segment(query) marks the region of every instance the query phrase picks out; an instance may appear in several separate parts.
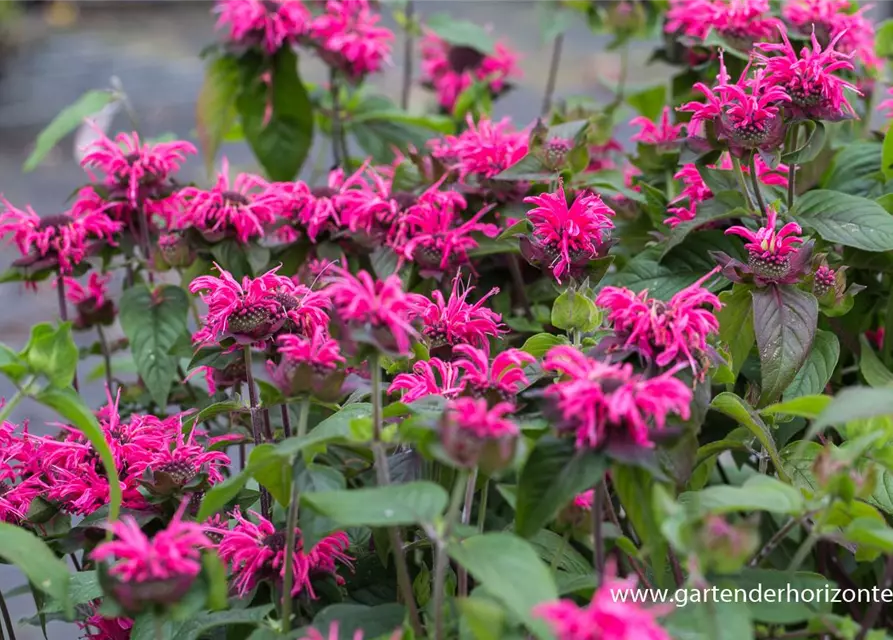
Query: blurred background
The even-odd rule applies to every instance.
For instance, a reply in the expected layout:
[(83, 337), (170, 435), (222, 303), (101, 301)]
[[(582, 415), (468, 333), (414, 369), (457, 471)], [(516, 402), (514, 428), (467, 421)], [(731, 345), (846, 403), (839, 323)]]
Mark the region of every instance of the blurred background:
[[(74, 136), (67, 137), (35, 171), (23, 175), (21, 168), (38, 133), (64, 108), (90, 89), (105, 89), (117, 78), (130, 98), (144, 136), (153, 137), (168, 133), (195, 142), (195, 104), (205, 69), (199, 53), (215, 39), (211, 2), (178, 0), (143, 2), (127, 0), (62, 1), (48, 2), (0, 0), (0, 193), (19, 208), (29, 203), (39, 215), (50, 215), (67, 208), (65, 202), (86, 179), (74, 156)], [(520, 53), (524, 78), (495, 104), (496, 116), (511, 116), (518, 127), (525, 127), (539, 115), (553, 46), (542, 38), (543, 11), (549, 11), (548, 2), (508, 0), (415, 0), (416, 11), (422, 18), (442, 12), (492, 28), (494, 34)], [(566, 32), (562, 60), (557, 79), (555, 97), (584, 96), (608, 102), (621, 73), (620, 52), (606, 50), (610, 37), (593, 35), (582, 20)], [(39, 292), (27, 291), (17, 283), (0, 286), (0, 341), (16, 349), (23, 347), (33, 323), (57, 319), (56, 295), (48, 283), (42, 283)], [(655, 42), (636, 41), (629, 50), (629, 90), (651, 86), (669, 77), (667, 66), (646, 64)], [(370, 79), (377, 91), (398, 100), (402, 80), (403, 38), (398, 30), (392, 67)], [(12, 414), (15, 421), (30, 420), (32, 432), (45, 433), (44, 421), (56, 419), (27, 401)], [(85, 381), (96, 360), (82, 365), (80, 375), (87, 402), (93, 407), (101, 405), (104, 394), (101, 380)], [(222, 150), (236, 170), (257, 170), (246, 145), (228, 145)], [(14, 620), (33, 615), (35, 606), (29, 593), (8, 599)], [(323, 66), (307, 55), (301, 59), (301, 72), (306, 82), (317, 83), (323, 80)], [(49, 639), (70, 640), (80, 635), (76, 627), (55, 622), (48, 626)], [(433, 97), (418, 86), (412, 90), (411, 111), (434, 109)], [(5, 592), (25, 582), (16, 570), (0, 565), (0, 588)], [(180, 177), (200, 183), (208, 182), (200, 160), (192, 159)], [(44, 636), (39, 627), (18, 625), (17, 640), (36, 640)], [(133, 128), (126, 115), (119, 112), (109, 128), (110, 134)], [(17, 255), (5, 244), (0, 247), (0, 272), (4, 271)], [(891, 12), (892, 2), (881, 2), (872, 10), (878, 19)], [(627, 144), (631, 130), (622, 127), (616, 134), (621, 144)], [(9, 397), (11, 389), (0, 380), (0, 397)], [(397, 31), (385, 5), (384, 24)]]

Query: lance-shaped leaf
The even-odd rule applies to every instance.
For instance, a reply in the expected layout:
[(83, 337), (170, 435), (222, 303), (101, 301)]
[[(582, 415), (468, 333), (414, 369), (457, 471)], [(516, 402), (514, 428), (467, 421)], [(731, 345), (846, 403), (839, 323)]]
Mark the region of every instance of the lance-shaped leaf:
[(816, 334), (818, 315), (818, 305), (815, 297), (793, 286), (772, 286), (752, 291), (754, 328), (760, 359), (762, 388), (761, 407), (777, 400), (794, 378), (807, 359)]

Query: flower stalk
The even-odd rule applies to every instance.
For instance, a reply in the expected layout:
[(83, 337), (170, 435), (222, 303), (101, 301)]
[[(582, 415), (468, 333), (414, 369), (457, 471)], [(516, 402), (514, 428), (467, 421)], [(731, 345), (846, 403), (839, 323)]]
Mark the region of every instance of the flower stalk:
[(456, 521), (460, 514), (460, 507), (468, 486), (473, 486), (468, 469), (458, 469), (454, 485), (451, 500), (445, 519), (442, 534), (434, 541), (437, 549), (435, 564), (433, 592), (433, 599), (435, 611), (435, 640), (442, 640), (444, 636), (444, 626), (443, 613), (445, 594), (445, 582), (448, 559), (446, 549)]
[(750, 157), (749, 164), (750, 174), (756, 201), (759, 208), (759, 214), (761, 217), (766, 214), (766, 207), (761, 190), (756, 167), (756, 151)]
[[(464, 526), (470, 524), (471, 516), (478, 473), (478, 469), (474, 467), (467, 481), (464, 503), (461, 515), (461, 522)], [(464, 566), (460, 565), (457, 572), (458, 592), (459, 597), (467, 597), (468, 593), (468, 573)]]
[[(65, 293), (66, 289), (64, 276), (61, 269), (58, 271), (56, 284), (60, 318), (62, 322), (68, 322), (68, 313)], [(79, 391), (79, 386), (76, 366), (75, 369), (72, 382), (73, 388), (77, 391)]]
[[(258, 393), (256, 388), (252, 370), (252, 361), (251, 344), (246, 344), (243, 349), (246, 374), (246, 383), (248, 387), (250, 419), (251, 423), (253, 440), (255, 446), (259, 446), (262, 442), (263, 417), (259, 405)], [(261, 510), (264, 517), (269, 518), (271, 505), (269, 492), (261, 485)]]
[[(286, 522), (286, 541), (285, 568), (283, 580), (281, 611), (281, 623), (282, 633), (287, 635), (290, 630), (293, 599), (291, 594), (293, 581), (294, 550), (296, 543), (296, 533), (299, 510), (300, 488), (297, 481), (298, 471), (296, 462), (292, 475), (290, 499)], [(301, 401), (300, 412), (301, 420), (306, 429), (306, 420), (309, 413), (309, 398)]]

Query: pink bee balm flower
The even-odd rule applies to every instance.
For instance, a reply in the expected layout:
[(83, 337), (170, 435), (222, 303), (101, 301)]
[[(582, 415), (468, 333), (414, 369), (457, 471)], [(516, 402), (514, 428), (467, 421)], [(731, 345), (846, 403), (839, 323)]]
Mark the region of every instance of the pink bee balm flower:
[(826, 44), (839, 37), (838, 48), (844, 54), (854, 53), (861, 63), (871, 69), (878, 69), (882, 63), (875, 51), (875, 30), (873, 22), (863, 14), (871, 7), (866, 5), (852, 13), (853, 4), (848, 0), (786, 0), (782, 6), (782, 14), (785, 20), (796, 27), (805, 35), (815, 32), (820, 43)]
[(113, 562), (108, 574), (118, 581), (112, 592), (127, 609), (136, 609), (146, 602), (154, 602), (167, 604), (176, 602), (186, 593), (201, 569), (201, 548), (213, 546), (198, 523), (182, 522), (183, 513), (188, 502), (184, 501), (167, 527), (153, 536), (151, 540), (143, 533), (135, 519), (126, 515), (109, 526), (117, 539), (99, 544), (91, 554), (92, 559), (101, 562)]
[(546, 390), (546, 397), (552, 400), (562, 423), (559, 430), (575, 432), (577, 448), (596, 448), (615, 438), (627, 439), (641, 447), (653, 447), (650, 424), (660, 431), (665, 427), (668, 416), (675, 414), (687, 420), (693, 395), (691, 389), (681, 381), (673, 377), (674, 369), (650, 379), (634, 373), (631, 364), (616, 365), (589, 358), (573, 347), (563, 345), (550, 349), (543, 363), (543, 369), (562, 375), (564, 379), (549, 386)]
[(369, 0), (327, 0), (324, 12), (313, 20), (310, 26), (309, 35), (313, 43), (318, 47), (321, 57), (331, 66), (337, 67), (354, 80), (358, 80), (367, 74), (379, 71), (385, 63), (390, 63), (391, 44), (395, 37), (389, 29), (378, 26), (381, 16), (370, 9)]
[[(695, 164), (685, 164), (674, 176), (674, 180), (682, 180), (684, 186), (679, 195), (669, 204), (678, 206), (668, 207), (668, 213), (673, 214), (663, 222), (671, 227), (695, 219), (699, 203), (714, 197), (713, 193), (704, 181)], [(755, 159), (758, 179), (762, 184), (787, 187), (789, 167), (780, 163), (773, 169), (767, 166), (758, 154)], [(708, 165), (709, 168), (716, 168), (724, 170), (733, 170), (732, 156), (724, 152), (718, 165)], [(741, 166), (744, 175), (749, 175), (751, 169), (746, 166)]]
[(836, 282), (837, 273), (826, 265), (821, 265), (816, 270), (814, 276), (813, 291), (816, 296), (820, 298), (833, 288)]
[(89, 304), (96, 308), (102, 307), (107, 300), (107, 287), (108, 283), (111, 279), (111, 274), (107, 274), (101, 275), (97, 272), (93, 272), (89, 275), (86, 287), (82, 286), (76, 279), (69, 277), (64, 277), (65, 291), (65, 296), (72, 303), (76, 305)]
[(470, 178), (484, 179), (491, 178), (522, 159), (526, 155), (528, 148), (528, 133), (513, 131), (509, 118), (495, 122), (483, 117), (475, 124), (470, 114), (467, 118), (468, 128), (457, 136), (447, 135), (444, 139), (429, 142), (433, 155), (441, 160), (452, 170), (456, 171), (461, 181), (467, 183)]
[(719, 139), (728, 143), (732, 151), (740, 156), (743, 149), (752, 149), (773, 147), (780, 142), (785, 130), (780, 112), (781, 104), (792, 100), (783, 88), (768, 81), (765, 69), (758, 69), (748, 78), (750, 66), (746, 67), (737, 83), (732, 84), (724, 63), (722, 51), (719, 53), (720, 71), (717, 77), (717, 85), (711, 89), (701, 82), (695, 84), (693, 88), (704, 94), (706, 102), (691, 101), (681, 106), (677, 110), (693, 113), (688, 131), (690, 135), (698, 131), (701, 124), (709, 121), (713, 122), (716, 134)]
[(413, 373), (399, 373), (388, 388), (387, 393), (393, 394), (399, 391), (404, 391), (401, 400), (405, 403), (410, 403), (429, 395), (440, 395), (446, 398), (456, 397), (462, 390), (463, 386), (459, 381), (460, 369), (450, 362), (445, 362), (437, 358), (432, 358), (428, 361), (420, 360), (413, 365)]
[(84, 634), (83, 640), (130, 640), (131, 636), (131, 630), (134, 623), (132, 619), (124, 617), (107, 618), (98, 613), (98, 607), (92, 604), (91, 609), (94, 612), (82, 622), (76, 620), (76, 623)]
[(328, 400), (337, 396), (340, 391), (344, 375), (338, 370), (345, 362), (337, 342), (331, 339), (324, 327), (318, 326), (309, 338), (304, 336), (289, 334), (283, 335), (278, 338), (280, 361), (277, 365), (272, 361), (267, 361), (267, 369), (271, 378), (278, 388), (288, 397), (309, 393), (322, 400)]
[(587, 168), (587, 172), (596, 172), (614, 169), (618, 166), (617, 161), (624, 150), (618, 141), (612, 137), (602, 144), (589, 145), (589, 164)]
[(471, 344), (477, 347), (484, 347), (489, 337), (497, 337), (507, 331), (501, 321), (501, 316), (484, 306), (489, 298), (499, 293), (499, 288), (493, 288), (473, 305), (466, 300), (475, 287), (464, 286), (458, 274), (453, 280), (452, 290), (447, 301), (439, 290), (432, 291), (430, 300), (422, 296), (417, 297), (417, 314), (424, 322), (423, 335), (428, 339), (431, 350), (447, 346), (452, 347), (459, 344)]
[(247, 47), (262, 46), (267, 54), (273, 54), (286, 44), (294, 46), (300, 36), (305, 35), (312, 15), (300, 0), (218, 0), (214, 11), (219, 14), (216, 27), (228, 29), (227, 38), (234, 44)]
[(454, 364), (465, 372), (464, 381), (466, 388), (473, 392), (476, 396), (512, 402), (519, 392), (530, 384), (524, 372), (525, 366), (536, 362), (536, 358), (527, 352), (512, 348), (499, 353), (490, 363), (489, 349), (479, 349), (467, 343), (455, 347), (453, 352), (462, 357), (456, 360)]
[(500, 402), (491, 408), (486, 399), (481, 398), (461, 397), (448, 401), (444, 415), (441, 436), (443, 446), (457, 464), (470, 467), (479, 465), (486, 470), (493, 470), (505, 467), (513, 457), (519, 431), (518, 426), (504, 416), (514, 412), (514, 406), (508, 402)]
[(845, 94), (846, 89), (861, 95), (854, 85), (833, 74), (837, 71), (853, 71), (855, 68), (851, 61), (854, 53), (844, 54), (834, 49), (845, 33), (839, 33), (823, 51), (813, 31), (811, 35), (812, 49), (805, 45), (798, 55), (788, 39), (785, 29), (779, 26), (783, 44), (757, 44), (757, 49), (768, 52), (777, 52), (782, 55), (769, 57), (760, 53), (755, 53), (755, 58), (769, 72), (769, 81), (781, 86), (791, 98), (791, 109), (797, 118), (835, 120), (857, 117)]
[(279, 266), (256, 278), (244, 277), (241, 283), (237, 282), (232, 275), (215, 263), (221, 277), (201, 276), (190, 282), (189, 290), (193, 293), (203, 292), (200, 297), (208, 306), (208, 314), (203, 318), (204, 328), (193, 337), (203, 344), (214, 343), (230, 335), (242, 344), (262, 342), (284, 326), (287, 321), (293, 322), (299, 330), (309, 333), (317, 326), (326, 326), (328, 322), (326, 311), (330, 305), (326, 296), (319, 292), (313, 292), (305, 286), (296, 284), (289, 278), (277, 275)]
[(33, 268), (37, 270), (54, 267), (66, 275), (88, 255), (91, 241), (103, 241), (116, 246), (114, 235), (122, 228), (121, 223), (112, 220), (102, 211), (80, 212), (72, 211), (58, 215), (40, 218), (29, 205), (23, 210), (17, 209), (0, 195), (0, 201), (6, 210), (0, 216), (0, 236), (11, 236), (23, 258), (15, 263), (19, 266)]
[(656, 616), (665, 615), (670, 610), (660, 606), (647, 609), (636, 603), (622, 601), (617, 597), (622, 593), (632, 592), (637, 586), (636, 577), (621, 580), (616, 578), (616, 563), (609, 561), (601, 586), (595, 592), (589, 606), (580, 607), (569, 599), (538, 605), (533, 613), (547, 622), (558, 640), (671, 640), (671, 636), (655, 621)]
[(209, 484), (215, 484), (223, 481), (224, 477), (221, 471), (230, 464), (230, 457), (221, 451), (208, 451), (204, 445), (196, 441), (194, 430), (186, 437), (181, 428), (173, 438), (157, 451), (152, 451), (140, 460), (132, 462), (134, 473), (143, 474), (147, 469), (156, 474), (163, 474), (165, 478), (164, 482), (169, 482), (178, 487), (183, 487), (201, 472), (206, 472)]
[(81, 164), (86, 170), (95, 169), (104, 172), (106, 186), (110, 188), (112, 197), (119, 193), (131, 207), (138, 208), (146, 198), (156, 199), (168, 195), (162, 192), (169, 187), (169, 179), (179, 170), (187, 155), (198, 153), (193, 144), (183, 141), (176, 141), (151, 144), (141, 144), (138, 133), (119, 133), (113, 141), (94, 125), (100, 136), (86, 148)]
[(743, 51), (749, 50), (754, 42), (767, 39), (773, 34), (773, 27), (778, 21), (771, 17), (769, 0), (670, 0), (670, 7), (664, 29), (666, 33), (686, 35), (701, 40), (707, 37), (711, 30), (715, 30)]
[(214, 186), (209, 191), (193, 187), (184, 188), (180, 193), (184, 200), (184, 210), (176, 222), (177, 229), (195, 228), (210, 241), (215, 242), (227, 237), (235, 237), (239, 242), (246, 243), (253, 239), (264, 235), (265, 226), (275, 222), (275, 215), (267, 202), (257, 197), (258, 193), (257, 187), (264, 183), (261, 179), (250, 174), (239, 174), (232, 183), (229, 178), (229, 162), (224, 158), (221, 171)]
[(319, 573), (332, 574), (339, 585), (345, 580), (336, 573), (339, 563), (351, 567), (352, 558), (346, 554), (349, 543), (346, 533), (337, 532), (323, 538), (309, 551), (303, 548), (300, 530), (296, 528), (296, 544), (294, 549), (286, 550), (286, 532), (276, 528), (270, 521), (253, 511), (248, 512), (257, 520), (256, 524), (242, 516), (241, 512), (237, 506), (230, 516), (237, 521), (233, 528), (208, 527), (210, 533), (221, 536), (217, 549), (221, 559), (232, 567), (235, 588), (239, 596), (243, 597), (261, 581), (270, 580), (280, 587), (284, 577), (286, 553), (292, 553), (293, 582), (291, 592), (292, 598), (305, 591), (312, 599), (316, 598), (311, 582), (312, 575)]
[(341, 189), (344, 181), (343, 171), (339, 168), (330, 172), (327, 186), (311, 188), (303, 182), (279, 182), (266, 185), (262, 194), (258, 196), (256, 202), (262, 204), (286, 219), (303, 227), (311, 241), (315, 243), (321, 233), (337, 229), (341, 223), (337, 201), (337, 196)]
[(409, 321), (415, 310), (414, 299), (403, 291), (400, 278), (394, 274), (383, 280), (374, 280), (368, 272), (362, 270), (355, 276), (343, 268), (333, 268), (335, 275), (326, 291), (333, 301), (337, 317), (358, 329), (362, 328), (371, 330), (372, 338), (378, 346), (403, 354), (409, 351), (412, 339), (419, 335)]
[(676, 294), (667, 302), (648, 297), (647, 290), (637, 294), (625, 288), (605, 287), (596, 297), (596, 304), (608, 310), (608, 320), (612, 322), (619, 348), (633, 348), (650, 361), (661, 367), (675, 366), (678, 362), (688, 362), (693, 373), (699, 378), (706, 374), (707, 366), (704, 361), (709, 351), (707, 340), (708, 336), (719, 332), (719, 322), (713, 313), (722, 307), (719, 299), (701, 285), (718, 271), (718, 267), (696, 282)]
[(594, 503), (594, 490), (591, 489), (575, 496), (573, 502), (573, 506), (582, 510), (591, 511)]
[(672, 124), (670, 120), (670, 107), (664, 107), (658, 124), (643, 116), (639, 116), (630, 120), (629, 124), (640, 128), (639, 132), (632, 136), (631, 140), (650, 145), (665, 146), (673, 143), (680, 139), (680, 136), (685, 127), (685, 124)]
[(743, 226), (734, 226), (727, 229), (725, 233), (741, 236), (747, 241), (744, 246), (749, 252), (749, 266), (759, 275), (768, 279), (776, 279), (784, 277), (790, 270), (792, 254), (796, 254), (798, 250), (796, 246), (804, 242), (803, 238), (794, 235), (802, 232), (801, 227), (795, 222), (790, 222), (784, 225), (780, 230), (776, 230), (777, 220), (777, 212), (771, 207), (767, 207), (767, 224), (755, 232)]
[(539, 253), (548, 261), (545, 265), (559, 283), (563, 274), (567, 272), (572, 274), (599, 254), (606, 244), (609, 229), (614, 228), (610, 217), (615, 213), (602, 202), (601, 196), (585, 190), (577, 194), (569, 208), (562, 181), (556, 193), (546, 193), (525, 198), (523, 202), (538, 205), (529, 211), (528, 217), (533, 227), (532, 238), (522, 242), (522, 252), (539, 262)]
[(497, 96), (507, 89), (508, 80), (513, 77), (521, 77), (521, 72), (517, 64), (518, 55), (502, 43), (496, 43), (491, 55), (468, 46), (452, 45), (444, 41), (433, 32), (427, 30), (420, 43), (422, 59), (422, 80), (433, 88), (437, 95), (439, 104), (444, 110), (452, 112), (459, 95), (476, 82), (486, 83), (492, 96)]
[(490, 238), (496, 237), (500, 231), (495, 224), (479, 222), (493, 207), (487, 206), (467, 220), (463, 220), (449, 208), (428, 208), (416, 207), (413, 212), (405, 214), (401, 222), (402, 230), (398, 239), (400, 255), (405, 259), (415, 261), (426, 275), (428, 272), (440, 273), (451, 271), (470, 263), (468, 253), (479, 246), (477, 241), (471, 234), (477, 233)]

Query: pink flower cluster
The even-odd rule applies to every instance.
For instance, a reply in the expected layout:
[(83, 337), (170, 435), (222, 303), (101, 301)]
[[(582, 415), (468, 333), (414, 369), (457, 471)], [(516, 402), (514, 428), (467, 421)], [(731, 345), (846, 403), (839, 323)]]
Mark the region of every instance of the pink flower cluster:
[(337, 572), (339, 563), (352, 568), (352, 558), (346, 554), (349, 543), (346, 533), (337, 532), (323, 538), (310, 550), (304, 548), (300, 531), (296, 528), (296, 543), (294, 549), (286, 549), (286, 532), (276, 528), (270, 520), (253, 511), (249, 512), (256, 522), (244, 517), (237, 506), (230, 515), (236, 524), (231, 528), (225, 523), (206, 527), (207, 533), (218, 538), (217, 550), (222, 560), (230, 566), (233, 573), (234, 586), (239, 596), (243, 597), (261, 581), (268, 580), (280, 588), (286, 571), (285, 560), (287, 554), (291, 553), (293, 574), (291, 593), (293, 597), (305, 592), (311, 599), (316, 597), (310, 580), (318, 574), (328, 574), (334, 576), (339, 585), (345, 581)]
[[(20, 520), (34, 497), (38, 495), (52, 502), (66, 513), (88, 515), (109, 502), (109, 483), (102, 463), (94, 448), (79, 431), (66, 426), (60, 438), (31, 435), (27, 429), (16, 435), (14, 426), (6, 423), (0, 431), (0, 442), (3, 452), (0, 462), (0, 513), (4, 520)], [(153, 474), (165, 474), (181, 488), (200, 474), (205, 474), (208, 483), (214, 484), (223, 480), (222, 470), (229, 464), (229, 457), (224, 453), (209, 449), (218, 440), (194, 430), (187, 437), (183, 431), (179, 414), (162, 420), (152, 415), (132, 414), (125, 422), (119, 415), (117, 402), (111, 402), (98, 413), (101, 430), (113, 454), (123, 493), (123, 507), (130, 509), (146, 510), (150, 506), (141, 490), (148, 482), (151, 487)]]
[(380, 15), (371, 9), (368, 0), (326, 0), (320, 13), (315, 15), (299, 0), (218, 0), (215, 10), (218, 14), (217, 29), (226, 29), (229, 41), (242, 47), (261, 47), (267, 54), (274, 54), (284, 46), (306, 45), (317, 52), (328, 64), (340, 69), (353, 79), (358, 79), (369, 73), (378, 71), (390, 58), (391, 44), (394, 38), (390, 30), (379, 25)]
[(617, 594), (634, 590), (637, 585), (636, 577), (619, 580), (616, 576), (616, 565), (612, 562), (607, 569), (601, 585), (595, 592), (589, 605), (581, 608), (571, 600), (563, 600), (539, 605), (533, 612), (547, 622), (558, 640), (671, 640), (671, 636), (656, 622), (655, 618), (670, 612), (665, 606), (643, 607), (636, 603), (618, 601)]
[(611, 441), (623, 441), (646, 447), (654, 446), (651, 436), (652, 427), (658, 430), (665, 428), (668, 416), (677, 415), (684, 420), (688, 420), (693, 396), (691, 389), (673, 375), (682, 364), (650, 379), (634, 372), (631, 364), (612, 364), (590, 358), (571, 346), (555, 346), (548, 352), (542, 368), (563, 377), (546, 388), (546, 398), (552, 402), (560, 422), (559, 431), (574, 433), (577, 448), (599, 448)]
[(522, 240), (521, 251), (533, 263), (542, 263), (552, 274), (559, 283), (565, 272), (575, 276), (577, 271), (607, 247), (608, 234), (613, 225), (611, 218), (615, 213), (603, 203), (600, 196), (588, 191), (577, 192), (572, 204), (568, 206), (563, 183), (559, 183), (557, 192), (524, 198), (524, 202), (538, 205), (527, 213), (533, 228), (531, 238)]
[(432, 31), (427, 31), (421, 42), (422, 69), (422, 79), (434, 89), (440, 106), (447, 111), (452, 111), (460, 94), (476, 83), (485, 83), (493, 96), (497, 96), (505, 90), (509, 79), (522, 76), (517, 64), (518, 56), (505, 44), (497, 42), (492, 53), (483, 52), (469, 46), (453, 45), (443, 40)]
[(456, 173), (461, 183), (469, 187), (480, 186), (481, 182), (488, 180), (522, 159), (528, 151), (528, 133), (514, 130), (508, 118), (495, 122), (483, 117), (475, 123), (470, 114), (467, 118), (467, 129), (457, 136), (448, 135), (442, 140), (433, 140), (429, 142), (434, 157), (442, 161), (448, 169)]
[(744, 50), (749, 50), (753, 42), (766, 39), (772, 35), (774, 26), (778, 21), (771, 17), (769, 0), (670, 0), (670, 6), (664, 28), (668, 34), (680, 34), (702, 40), (713, 30)]
[(853, 3), (848, 0), (786, 0), (782, 6), (782, 15), (787, 22), (800, 30), (803, 35), (817, 34), (820, 42), (825, 43), (837, 40), (841, 53), (852, 54), (864, 65), (870, 69), (878, 69), (882, 63), (875, 51), (875, 30), (873, 22), (864, 15), (869, 6), (864, 6), (852, 12)]
[[(682, 180), (684, 186), (680, 193), (670, 204), (675, 206), (669, 207), (667, 212), (673, 214), (663, 221), (672, 228), (681, 223), (696, 219), (699, 204), (713, 197), (713, 193), (704, 181), (696, 165), (690, 163), (684, 165), (673, 177), (677, 180)], [(769, 168), (758, 154), (755, 158), (755, 163), (758, 179), (762, 185), (787, 187), (789, 168), (786, 164), (779, 164), (773, 169)], [(721, 156), (720, 164), (708, 167), (728, 171), (733, 170), (733, 163), (730, 155), (726, 153)], [(742, 167), (742, 172), (746, 175), (750, 174), (750, 167)]]
[(636, 117), (629, 121), (630, 126), (636, 126), (641, 129), (629, 139), (653, 146), (666, 146), (676, 142), (680, 139), (682, 132), (685, 128), (685, 124), (672, 124), (670, 120), (670, 108), (664, 106), (659, 122), (655, 122), (644, 116)]
[(795, 222), (789, 222), (777, 231), (777, 211), (770, 206), (767, 211), (767, 220), (765, 225), (755, 232), (743, 226), (733, 226), (726, 230), (726, 234), (738, 235), (748, 241), (744, 245), (750, 254), (749, 264), (760, 275), (768, 277), (783, 277), (789, 270), (791, 258), (798, 250), (796, 246), (804, 243), (804, 239), (796, 235), (802, 232), (801, 227)]
[(616, 343), (611, 346), (616, 350), (635, 350), (643, 359), (662, 368), (675, 368), (680, 363), (689, 364), (695, 377), (701, 380), (709, 367), (707, 337), (719, 332), (719, 322), (714, 314), (722, 307), (718, 297), (702, 286), (703, 282), (710, 278), (718, 271), (718, 267), (696, 282), (675, 294), (668, 302), (648, 297), (647, 290), (637, 294), (625, 288), (606, 287), (597, 295), (596, 304), (608, 310), (607, 318), (613, 325)]

